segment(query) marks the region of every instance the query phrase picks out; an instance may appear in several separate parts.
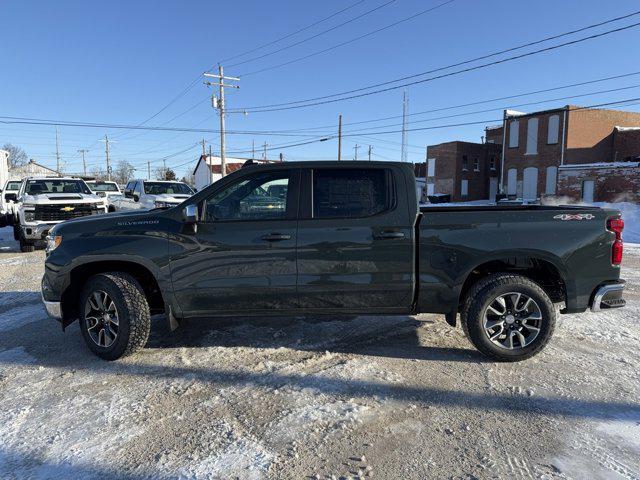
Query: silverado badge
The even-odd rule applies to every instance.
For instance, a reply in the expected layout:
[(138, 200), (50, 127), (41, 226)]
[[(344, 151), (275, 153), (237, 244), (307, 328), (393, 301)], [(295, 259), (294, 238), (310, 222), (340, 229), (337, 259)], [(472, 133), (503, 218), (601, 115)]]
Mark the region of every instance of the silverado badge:
[(70, 212), (76, 209), (74, 208), (76, 207), (71, 206), (65, 206), (60, 209), (60, 211), (66, 212)]

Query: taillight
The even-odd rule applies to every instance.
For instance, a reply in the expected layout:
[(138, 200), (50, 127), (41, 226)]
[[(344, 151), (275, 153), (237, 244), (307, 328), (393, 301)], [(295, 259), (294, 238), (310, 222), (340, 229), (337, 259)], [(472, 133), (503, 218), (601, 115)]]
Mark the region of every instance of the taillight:
[(612, 265), (620, 265), (622, 261), (623, 249), (622, 232), (624, 228), (624, 221), (620, 218), (612, 218), (607, 220), (607, 229), (615, 233), (616, 237), (612, 246)]

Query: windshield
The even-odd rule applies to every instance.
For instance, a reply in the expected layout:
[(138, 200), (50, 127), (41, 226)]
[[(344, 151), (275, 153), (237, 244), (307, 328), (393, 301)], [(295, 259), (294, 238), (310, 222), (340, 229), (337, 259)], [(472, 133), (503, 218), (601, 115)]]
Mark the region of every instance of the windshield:
[(46, 180), (28, 180), (25, 189), (26, 194), (31, 195), (48, 194), (59, 193), (92, 194), (83, 180), (70, 180), (48, 179)]
[(156, 195), (167, 194), (175, 194), (192, 195), (193, 191), (185, 184), (177, 182), (144, 182), (144, 189), (146, 194)]
[(105, 182), (104, 183), (100, 182), (101, 183), (95, 182), (87, 182), (87, 184), (92, 191), (99, 192), (119, 192), (117, 185), (118, 184)]
[(7, 184), (5, 189), (9, 191), (15, 191), (19, 190), (21, 183), (21, 181), (9, 181)]

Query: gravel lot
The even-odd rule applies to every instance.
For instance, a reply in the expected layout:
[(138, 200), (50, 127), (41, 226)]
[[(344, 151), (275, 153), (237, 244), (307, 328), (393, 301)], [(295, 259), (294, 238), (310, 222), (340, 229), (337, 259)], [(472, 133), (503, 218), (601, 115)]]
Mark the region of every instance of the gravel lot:
[(47, 318), (40, 304), (39, 283), (43, 270), (43, 251), (19, 254), (8, 229), (1, 229), (0, 238), (0, 478), (222, 478), (451, 478), (640, 479), (640, 246), (626, 249), (623, 275), (628, 281), (627, 308), (607, 313), (564, 316), (549, 347), (536, 358), (518, 364), (492, 364), (474, 351), (459, 329), (451, 329), (436, 315), (311, 319), (254, 319), (191, 323), (171, 334), (158, 317), (148, 347), (136, 356), (110, 364), (95, 358), (84, 345), (76, 322), (64, 334), (56, 322)]

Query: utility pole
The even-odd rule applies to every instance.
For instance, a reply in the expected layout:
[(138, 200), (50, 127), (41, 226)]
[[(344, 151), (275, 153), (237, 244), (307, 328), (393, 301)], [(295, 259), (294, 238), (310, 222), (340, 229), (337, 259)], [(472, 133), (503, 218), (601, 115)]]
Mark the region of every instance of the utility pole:
[(105, 134), (105, 137), (103, 141), (105, 142), (106, 165), (107, 173), (107, 177), (110, 182), (111, 179), (111, 175), (110, 156), (110, 152), (109, 143), (111, 142), (108, 138), (108, 134)]
[(268, 144), (265, 142), (263, 145), (263, 160), (267, 160), (267, 148)]
[(202, 147), (202, 155), (205, 156), (206, 156), (206, 143), (205, 139), (202, 139), (201, 143)]
[(147, 179), (150, 180), (151, 180), (151, 176), (150, 161), (147, 161), (148, 176)]
[[(218, 82), (213, 83), (209, 82), (205, 82), (208, 86), (219, 86), (219, 97), (212, 96), (212, 105), (214, 108), (218, 108), (220, 116), (220, 148), (221, 170), (221, 174), (224, 178), (226, 174), (226, 163), (225, 140), (225, 87), (240, 89), (239, 85), (229, 84), (224, 84), (224, 80), (239, 81), (240, 79), (236, 77), (225, 77), (222, 65), (218, 64), (218, 75), (209, 73), (204, 74), (205, 77), (217, 78)], [(211, 180), (213, 183), (213, 170)]]
[(354, 160), (358, 160), (358, 151), (360, 147), (357, 143), (354, 148), (355, 153), (354, 156)]
[(255, 140), (252, 140), (252, 155), (251, 159), (254, 160), (255, 158)]
[(85, 149), (81, 149), (76, 151), (82, 155), (82, 159), (84, 176), (88, 175), (87, 174), (86, 166), (85, 155), (85, 154), (89, 151)]
[(284, 157), (283, 153), (280, 153), (279, 156), (280, 162), (284, 162)]
[(58, 128), (57, 125), (55, 129), (56, 137), (56, 172), (60, 173), (60, 160), (59, 145), (59, 141)]
[(402, 133), (402, 139), (401, 162), (408, 162), (407, 147), (408, 140), (407, 131), (407, 124), (408, 102), (408, 98), (406, 89), (403, 94), (403, 110)]
[(339, 117), (338, 132), (338, 161), (342, 160), (341, 159), (341, 154), (342, 134), (342, 116), (340, 113)]
[(372, 146), (370, 145), (369, 144), (368, 151), (368, 160), (371, 161), (372, 150)]

